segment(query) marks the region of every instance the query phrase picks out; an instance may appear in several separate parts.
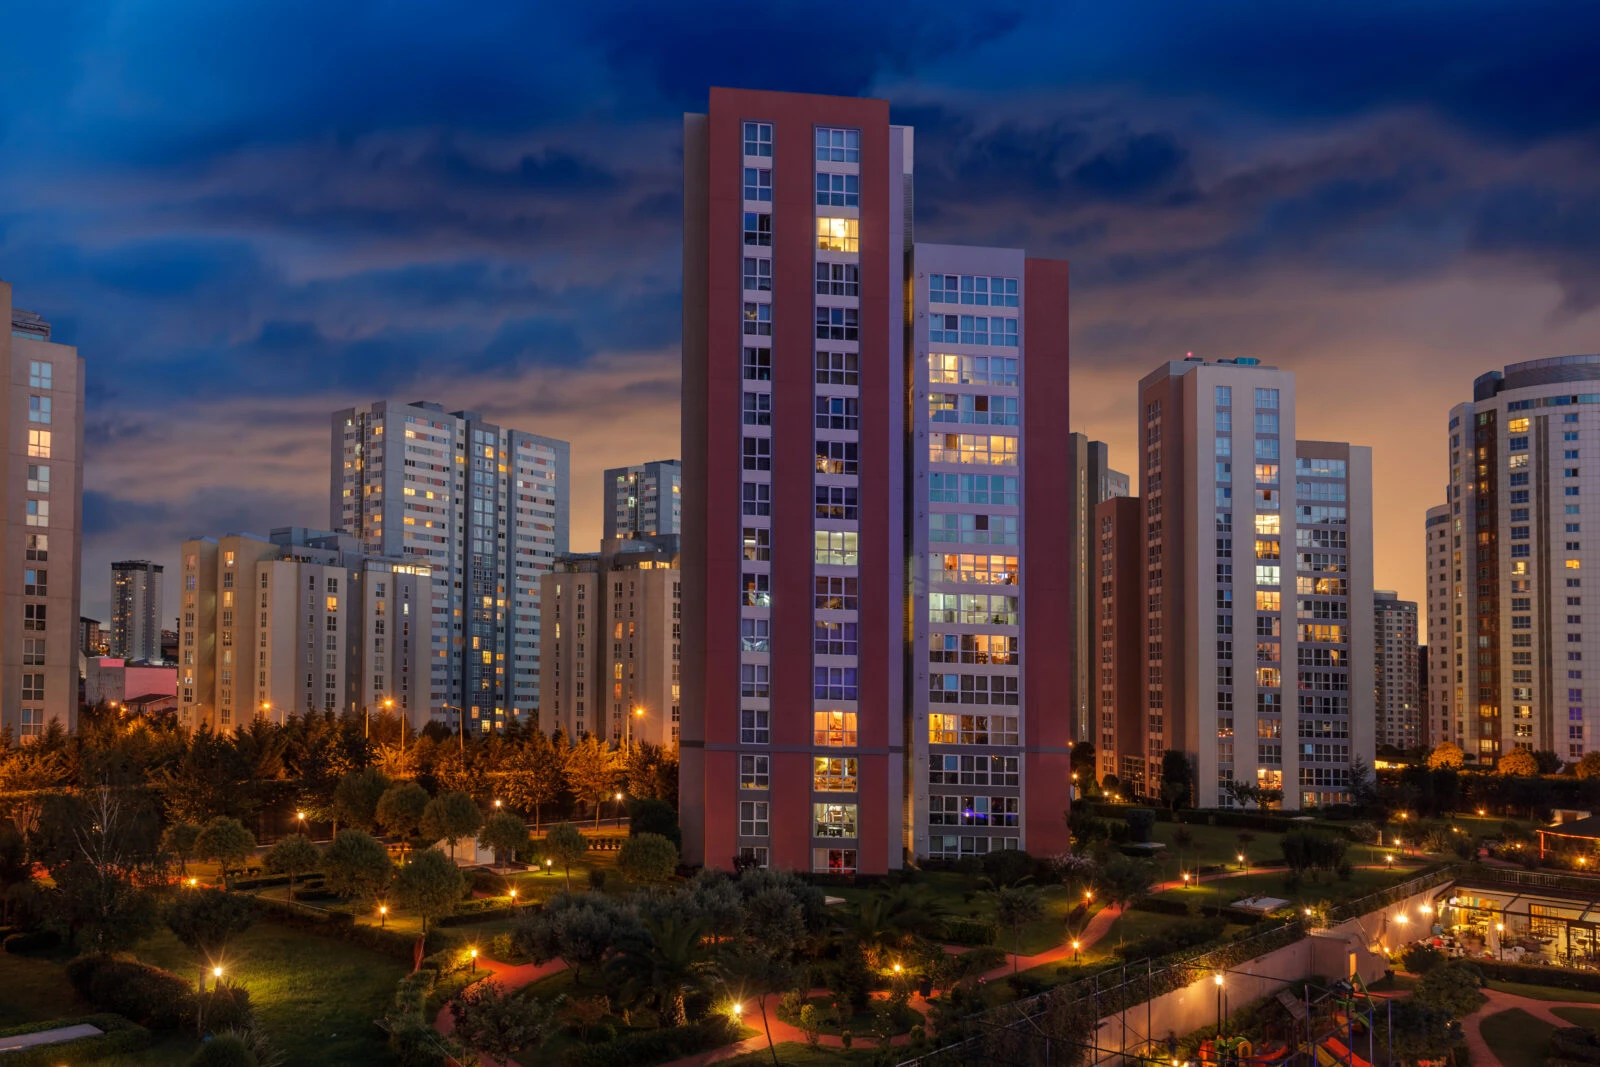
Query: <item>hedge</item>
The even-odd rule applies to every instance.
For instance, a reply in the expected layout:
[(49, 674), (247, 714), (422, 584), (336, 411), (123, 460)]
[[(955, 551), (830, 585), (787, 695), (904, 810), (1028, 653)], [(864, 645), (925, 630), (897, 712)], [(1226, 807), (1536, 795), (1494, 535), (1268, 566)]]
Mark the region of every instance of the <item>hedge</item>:
[(950, 943), (971, 946), (984, 946), (994, 944), (998, 931), (994, 923), (972, 918), (950, 917), (943, 920), (938, 940)]
[(1574, 970), (1542, 965), (1511, 963), (1485, 959), (1475, 959), (1471, 962), (1480, 969), (1487, 978), (1520, 983), (1568, 989), (1600, 992), (1600, 972)]
[[(1200, 904), (1196, 909), (1196, 914), (1206, 918), (1219, 916), (1233, 923), (1247, 926), (1251, 926), (1261, 921), (1264, 916), (1257, 912), (1235, 908), (1230, 905)], [(1136, 902), (1131, 906), (1136, 910), (1148, 911), (1158, 914), (1181, 916), (1190, 915), (1189, 904), (1182, 901), (1156, 897), (1146, 897)]]
[(1570, 1062), (1584, 1064), (1600, 1064), (1600, 1043), (1597, 1043), (1595, 1033), (1583, 1027), (1564, 1027), (1556, 1030), (1551, 1036), (1549, 1050), (1551, 1058), (1547, 1063), (1560, 1062)]
[(191, 1018), (193, 985), (187, 978), (124, 956), (85, 955), (70, 961), (66, 967), (66, 976), (77, 992), (95, 1008), (125, 1016), (142, 1025), (157, 1029), (175, 1029)]
[(601, 1044), (576, 1046), (566, 1053), (566, 1067), (638, 1067), (677, 1059), (730, 1043), (738, 1038), (738, 1030), (726, 1016), (716, 1014), (698, 1022), (681, 1027), (644, 1031), (625, 1035)]
[[(321, 936), (347, 941), (408, 963), (414, 959), (415, 939), (412, 935), (356, 922), (353, 916), (346, 912), (307, 908), (281, 900), (257, 897), (257, 903), (264, 920), (306, 931)], [(438, 950), (449, 940), (430, 931), (426, 944), (427, 949)]]
[(61, 945), (63, 937), (54, 929), (41, 929), (25, 932), (8, 934), (4, 939), (3, 944), (4, 951), (9, 954), (21, 954), (52, 949)]
[(91, 1025), (103, 1030), (101, 1034), (67, 1041), (15, 1050), (0, 1054), (0, 1062), (9, 1067), (53, 1067), (64, 1062), (87, 1063), (113, 1055), (136, 1052), (148, 1047), (153, 1040), (150, 1031), (117, 1014), (105, 1013), (26, 1024), (0, 1030), (0, 1037), (9, 1037), (83, 1024)]

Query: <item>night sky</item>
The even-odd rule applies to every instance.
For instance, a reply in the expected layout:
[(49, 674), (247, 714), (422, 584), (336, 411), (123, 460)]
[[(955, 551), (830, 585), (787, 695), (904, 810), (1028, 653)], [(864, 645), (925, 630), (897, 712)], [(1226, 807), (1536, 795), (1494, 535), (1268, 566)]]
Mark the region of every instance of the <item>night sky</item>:
[(1112, 442), (1114, 466), (1132, 471), (1136, 379), (1165, 358), (1252, 356), (1298, 373), (1300, 436), (1371, 444), (1376, 474), (1377, 585), (1422, 596), (1422, 511), (1442, 499), (1447, 411), (1478, 373), (1518, 360), (1600, 350), (1600, 5), (1577, 3), (937, 3), (426, 4), (418, 2), (131, 3), (11, 2), (0, 16), (0, 275), (88, 361), (83, 611), (105, 619), (111, 558), (148, 557), (174, 565), (184, 536), (326, 523), (330, 411), (364, 401), (430, 399), (574, 442), (574, 550), (596, 542), (601, 468), (678, 454), (680, 113), (703, 109), (709, 84), (882, 96), (916, 133), (918, 238), (1013, 245), (1073, 262), (1073, 427)]

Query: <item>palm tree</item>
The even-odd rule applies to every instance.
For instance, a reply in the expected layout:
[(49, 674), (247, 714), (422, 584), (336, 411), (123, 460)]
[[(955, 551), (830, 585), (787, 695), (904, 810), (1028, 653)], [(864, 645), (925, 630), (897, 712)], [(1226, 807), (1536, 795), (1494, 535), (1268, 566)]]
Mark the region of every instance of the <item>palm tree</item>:
[(1013, 939), (1013, 972), (1017, 974), (1020, 951), (1020, 930), (1023, 925), (1040, 919), (1043, 915), (1043, 905), (1037, 887), (1021, 883), (987, 890), (986, 894), (992, 901), (997, 922), (1011, 931)]
[(653, 993), (664, 1026), (683, 1026), (686, 1021), (685, 999), (687, 994), (704, 988), (709, 980), (710, 966), (704, 943), (705, 932), (701, 923), (670, 914), (644, 921), (640, 937), (620, 945), (605, 967), (621, 978), (625, 995), (631, 1000), (640, 1000), (648, 993)]
[(729, 952), (720, 958), (717, 967), (722, 984), (735, 1005), (741, 1004), (745, 998), (753, 996), (757, 1002), (774, 1067), (780, 1067), (765, 1010), (765, 1000), (769, 996), (794, 988), (800, 977), (800, 970), (787, 960), (786, 954), (773, 955), (759, 947), (748, 946)]
[(931, 935), (949, 911), (946, 905), (921, 888), (902, 885), (862, 900), (846, 932), (862, 950), (882, 952), (903, 947), (914, 938)]

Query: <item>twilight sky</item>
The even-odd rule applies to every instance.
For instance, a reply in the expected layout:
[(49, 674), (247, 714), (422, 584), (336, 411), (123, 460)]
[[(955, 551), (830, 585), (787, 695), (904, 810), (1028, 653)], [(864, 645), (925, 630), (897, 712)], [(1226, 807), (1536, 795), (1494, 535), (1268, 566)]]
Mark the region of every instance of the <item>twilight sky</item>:
[(1165, 358), (1254, 356), (1298, 373), (1300, 434), (1372, 445), (1376, 479), (1377, 585), (1422, 595), (1422, 511), (1442, 498), (1445, 417), (1476, 374), (1522, 359), (1600, 351), (1600, 6), (1560, 2), (1118, 3), (745, 3), (440, 4), (411, 0), (249, 3), (16, 1), (8, 6), (6, 60), (0, 64), (0, 274), (89, 364), (83, 611), (105, 619), (111, 558), (148, 557), (174, 565), (184, 536), (327, 523), (328, 412), (356, 401), (430, 399), (573, 442), (575, 550), (597, 540), (600, 469), (678, 453), (680, 112), (703, 109), (709, 84), (886, 96), (895, 120), (917, 127), (919, 239), (1016, 245), (1073, 262), (1073, 427), (1110, 441), (1116, 466), (1131, 470), (1136, 379)]

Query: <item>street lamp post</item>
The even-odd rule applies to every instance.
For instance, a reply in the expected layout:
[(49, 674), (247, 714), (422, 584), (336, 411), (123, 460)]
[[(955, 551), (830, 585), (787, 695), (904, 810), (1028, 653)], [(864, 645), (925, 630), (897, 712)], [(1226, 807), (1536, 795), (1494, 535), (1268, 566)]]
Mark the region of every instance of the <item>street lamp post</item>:
[(620, 824), (622, 809), (621, 805), (624, 797), (624, 793), (620, 792), (615, 793), (614, 798), (618, 805), (617, 821), (620, 827)]
[(1221, 1063), (1221, 1046), (1223, 1038), (1223, 1012), (1224, 978), (1220, 971), (1213, 976), (1216, 989), (1217, 1033), (1216, 1039), (1217, 1045), (1216, 1054), (1217, 1063)]
[(460, 753), (464, 758), (464, 749), (466, 725), (465, 711), (464, 707), (445, 703), (440, 706), (446, 710), (454, 710), (458, 711), (460, 718), (460, 728), (459, 732), (460, 742)]
[(386, 918), (388, 909), (386, 904), (380, 904), (379, 908), (380, 916), (380, 928), (386, 928)]

